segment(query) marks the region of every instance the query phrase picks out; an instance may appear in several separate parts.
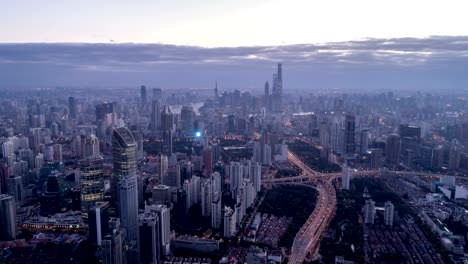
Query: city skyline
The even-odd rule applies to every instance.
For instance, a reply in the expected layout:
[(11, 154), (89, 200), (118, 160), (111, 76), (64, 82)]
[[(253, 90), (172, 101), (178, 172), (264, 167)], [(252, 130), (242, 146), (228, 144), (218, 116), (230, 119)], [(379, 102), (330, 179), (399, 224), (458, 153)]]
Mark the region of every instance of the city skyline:
[(330, 43), (325, 45), (315, 44), (226, 48), (210, 48), (155, 44), (94, 44), (72, 43), (0, 44), (0, 88), (69, 87), (110, 87), (121, 88), (136, 87), (144, 83), (152, 87), (162, 87), (166, 89), (197, 88), (213, 88), (216, 79), (221, 90), (263, 90), (263, 85), (267, 80), (271, 82), (271, 72), (274, 64), (280, 62), (288, 66), (288, 73), (284, 80), (284, 88), (287, 92), (329, 90), (361, 90), (365, 91), (378, 90), (423, 90), (466, 91), (468, 78), (466, 74), (468, 37), (445, 37), (441, 36), (423, 39), (411, 38), (389, 39), (375, 39)]
[(198, 1), (116, 0), (49, 1), (16, 0), (0, 4), (0, 108), (0, 263), (143, 264), (217, 263), (294, 264), (468, 263), (468, 60), (467, 2), (456, 0), (439, 1), (307, 0), (202, 0)]

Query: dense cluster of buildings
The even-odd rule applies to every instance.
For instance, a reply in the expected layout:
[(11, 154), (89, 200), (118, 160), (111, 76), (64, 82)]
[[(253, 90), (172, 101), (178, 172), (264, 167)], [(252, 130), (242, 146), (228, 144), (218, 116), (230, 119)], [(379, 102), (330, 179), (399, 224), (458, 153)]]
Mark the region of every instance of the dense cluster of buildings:
[[(288, 166), (288, 144), (302, 138), (320, 150), (319, 162), (343, 164), (342, 189), (350, 189), (350, 168), (366, 169), (388, 167), (395, 169), (429, 170), (462, 175), (468, 171), (468, 121), (466, 117), (466, 99), (424, 94), (395, 96), (392, 92), (367, 95), (342, 93), (320, 94), (283, 94), (283, 66), (278, 63), (271, 84), (267, 81), (259, 94), (254, 91), (223, 91), (216, 82), (215, 89), (172, 90), (142, 86), (137, 89), (95, 89), (36, 88), (25, 91), (6, 90), (0, 101), (0, 241), (23, 240), (26, 232), (73, 233), (85, 234), (97, 250), (94, 255), (103, 263), (158, 263), (163, 260), (176, 263), (175, 253), (179, 249), (187, 254), (219, 251), (219, 239), (236, 241), (241, 227), (255, 225), (255, 218), (248, 215), (257, 200), (265, 177), (272, 178), (272, 172)], [(364, 208), (365, 224), (374, 224), (377, 211), (383, 211), (384, 226), (394, 226), (394, 205), (388, 201), (380, 209), (370, 198)], [(260, 240), (275, 247), (278, 241), (267, 236), (272, 232), (282, 233), (291, 219), (274, 219), (270, 217), (257, 224), (257, 230), (264, 233)], [(442, 181), (437, 188), (451, 198), (467, 199), (468, 191), (464, 186)], [(271, 257), (261, 249), (251, 249), (245, 258), (262, 263)], [(209, 229), (211, 236), (201, 238), (200, 234)], [(285, 226), (275, 226), (276, 221)]]

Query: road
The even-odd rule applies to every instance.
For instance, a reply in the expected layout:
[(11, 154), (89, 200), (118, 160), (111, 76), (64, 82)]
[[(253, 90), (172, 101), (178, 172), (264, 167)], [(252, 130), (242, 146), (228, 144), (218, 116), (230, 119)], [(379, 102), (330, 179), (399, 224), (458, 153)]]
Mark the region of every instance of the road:
[[(336, 192), (332, 183), (334, 179), (342, 176), (342, 172), (336, 173), (323, 173), (315, 171), (304, 163), (299, 157), (290, 151), (288, 154), (289, 161), (304, 171), (301, 176), (297, 176), (262, 180), (264, 184), (300, 184), (315, 183), (317, 189), (319, 193), (316, 207), (305, 223), (296, 235), (291, 250), (291, 254), (289, 258), (289, 263), (303, 263), (309, 254), (313, 257), (315, 257), (319, 248), (319, 243), (322, 235), (328, 226), (336, 211)], [(363, 171), (351, 170), (350, 177), (363, 176), (379, 176), (383, 171), (377, 169)], [(386, 172), (402, 175), (408, 174), (438, 178), (444, 175), (421, 172), (401, 171), (388, 171)]]
[(307, 177), (306, 179), (311, 180), (312, 178), (316, 179), (318, 183), (316, 187), (319, 193), (317, 201), (316, 207), (306, 222), (296, 235), (291, 250), (291, 254), (289, 258), (289, 263), (303, 263), (311, 251), (315, 255), (322, 235), (333, 217), (336, 209), (336, 193), (332, 183), (333, 179), (340, 176), (340, 173), (332, 177), (328, 175), (326, 177), (322, 177), (323, 175), (313, 170), (305, 164), (295, 155), (291, 151), (288, 154), (290, 161), (303, 170)]

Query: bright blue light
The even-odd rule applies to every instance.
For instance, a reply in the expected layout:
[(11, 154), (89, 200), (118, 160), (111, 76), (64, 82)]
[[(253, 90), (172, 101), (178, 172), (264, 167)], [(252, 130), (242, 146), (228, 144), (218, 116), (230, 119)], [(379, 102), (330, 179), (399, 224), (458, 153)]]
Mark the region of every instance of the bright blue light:
[(201, 132), (197, 131), (195, 134), (196, 137), (201, 137), (202, 133), (201, 135)]

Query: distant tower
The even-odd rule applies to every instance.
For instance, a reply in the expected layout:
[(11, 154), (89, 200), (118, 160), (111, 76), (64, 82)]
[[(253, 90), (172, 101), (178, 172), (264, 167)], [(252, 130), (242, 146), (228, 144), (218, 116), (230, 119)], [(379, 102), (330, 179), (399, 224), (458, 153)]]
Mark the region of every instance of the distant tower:
[(348, 155), (353, 155), (355, 151), (355, 115), (351, 114), (347, 114), (345, 117), (345, 122), (344, 141), (345, 153)]
[(384, 207), (384, 219), (385, 225), (391, 226), (393, 225), (394, 211), (394, 206), (390, 201), (386, 201)]
[(136, 151), (137, 145), (131, 132), (126, 128), (122, 127), (114, 129), (112, 141), (112, 149), (114, 169), (113, 182), (114, 180), (114, 199), (118, 198), (118, 204), (116, 207), (119, 211), (119, 215), (123, 226), (127, 231), (127, 236), (128, 240), (137, 240), (138, 234), (138, 192), (136, 171), (137, 163)]
[(146, 108), (145, 107), (147, 103), (147, 91), (146, 86), (142, 85), (141, 88), (141, 104), (142, 108)]
[(0, 197), (0, 241), (4, 241), (13, 240), (16, 238), (16, 206), (14, 197), (4, 194), (3, 193)]
[(151, 124), (150, 122), (152, 132), (155, 133), (160, 129), (161, 123), (161, 116), (160, 105), (159, 100), (155, 100), (152, 102), (151, 111)]
[(69, 117), (72, 119), (76, 119), (77, 115), (77, 103), (75, 98), (74, 97), (70, 97), (68, 98), (69, 112)]
[(277, 73), (273, 75), (273, 87), (271, 97), (272, 97), (271, 102), (271, 107), (273, 111), (273, 112), (280, 113), (282, 109), (282, 97), (283, 93), (282, 88), (282, 65), (281, 63), (277, 65)]
[(163, 134), (163, 138), (162, 153), (168, 156), (172, 156), (172, 139), (174, 127), (174, 117), (169, 106), (166, 104), (163, 109), (161, 115), (161, 127)]
[(180, 118), (181, 120), (181, 129), (184, 135), (184, 136), (193, 137), (194, 135), (194, 129), (195, 113), (192, 106), (183, 106), (181, 110)]
[(283, 93), (282, 80), (282, 64), (280, 63), (278, 64), (277, 75), (277, 92), (278, 92), (281, 97)]
[(398, 164), (400, 156), (401, 146), (400, 136), (397, 134), (393, 134), (389, 135), (386, 141), (385, 151), (386, 153), (386, 160), (388, 164), (392, 164), (393, 165)]
[(271, 105), (270, 98), (269, 85), (268, 81), (265, 82), (264, 91), (264, 106), (268, 112), (269, 110), (270, 112)]
[(217, 99), (219, 94), (217, 81), (215, 81), (215, 87), (214, 91), (215, 95), (215, 99), (216, 97)]
[(153, 100), (163, 101), (162, 100), (162, 89), (160, 88), (153, 88)]

